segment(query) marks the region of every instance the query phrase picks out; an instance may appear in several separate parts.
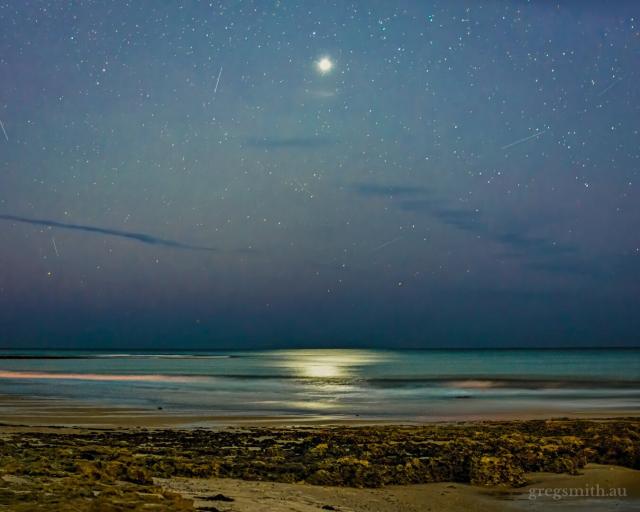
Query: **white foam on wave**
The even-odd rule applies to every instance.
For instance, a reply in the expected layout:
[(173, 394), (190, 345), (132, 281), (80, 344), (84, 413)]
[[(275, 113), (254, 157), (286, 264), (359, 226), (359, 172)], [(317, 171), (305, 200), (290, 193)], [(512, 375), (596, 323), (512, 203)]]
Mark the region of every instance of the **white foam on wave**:
[(208, 355), (186, 354), (135, 354), (124, 353), (120, 354), (100, 354), (92, 357), (99, 358), (125, 358), (148, 359), (227, 359), (232, 357), (229, 355)]
[(149, 374), (135, 374), (127, 375), (107, 374), (85, 373), (70, 373), (48, 372), (24, 371), (12, 371), (0, 370), (0, 379), (45, 379), (68, 380), (103, 381), (112, 381), (153, 382), (194, 382), (206, 380), (202, 377)]

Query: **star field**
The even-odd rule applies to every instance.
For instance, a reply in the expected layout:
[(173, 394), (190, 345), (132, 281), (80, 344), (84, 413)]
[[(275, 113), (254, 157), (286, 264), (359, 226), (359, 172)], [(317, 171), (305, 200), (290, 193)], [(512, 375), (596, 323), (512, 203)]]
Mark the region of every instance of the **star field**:
[(633, 1), (345, 2), (141, 2), (84, 0), (75, 2), (0, 2), (0, 347), (151, 347), (374, 346), (405, 347), (634, 345), (640, 329), (636, 303), (640, 293), (640, 96), (639, 87), (640, 6)]

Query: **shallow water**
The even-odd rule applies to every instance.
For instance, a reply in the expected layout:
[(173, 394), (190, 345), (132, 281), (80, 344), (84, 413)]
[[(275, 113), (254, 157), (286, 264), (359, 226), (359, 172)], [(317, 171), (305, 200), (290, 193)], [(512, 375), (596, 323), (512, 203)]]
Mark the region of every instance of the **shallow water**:
[(421, 420), (514, 415), (533, 412), (552, 415), (579, 414), (637, 413), (640, 409), (640, 349), (602, 350), (431, 350), (425, 351), (337, 350), (287, 350), (232, 352), (118, 353), (50, 351), (0, 351), (0, 394), (63, 398), (88, 401), (95, 404), (161, 407), (167, 411), (213, 414), (264, 415), (291, 414)]

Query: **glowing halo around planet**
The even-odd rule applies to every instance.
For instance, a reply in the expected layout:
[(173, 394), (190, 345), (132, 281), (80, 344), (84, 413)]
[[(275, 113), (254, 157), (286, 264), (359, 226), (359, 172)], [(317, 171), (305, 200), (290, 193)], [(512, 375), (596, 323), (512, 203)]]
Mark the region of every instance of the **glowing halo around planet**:
[(333, 69), (334, 65), (333, 61), (329, 57), (325, 56), (319, 59), (316, 63), (316, 67), (320, 74), (327, 74)]

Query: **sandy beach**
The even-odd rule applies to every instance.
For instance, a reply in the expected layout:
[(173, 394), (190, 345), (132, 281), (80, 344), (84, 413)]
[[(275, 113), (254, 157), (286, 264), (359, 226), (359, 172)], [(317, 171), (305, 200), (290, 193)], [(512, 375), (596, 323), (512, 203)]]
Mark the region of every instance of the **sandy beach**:
[[(43, 410), (36, 421), (27, 415), (2, 418), (0, 434), (0, 510), (23, 511), (67, 510), (82, 511), (117, 511), (132, 510), (233, 512), (333, 510), (359, 512), (425, 511), (612, 510), (640, 510), (640, 419), (634, 418), (443, 422), (415, 425), (315, 422), (299, 423), (288, 418), (252, 419), (226, 423), (222, 417), (210, 418), (211, 426), (184, 428), (194, 418), (144, 414), (129, 416), (132, 411), (97, 408), (83, 411), (69, 405), (63, 412)], [(11, 401), (5, 398), (2, 405), (7, 411)], [(28, 407), (38, 407), (36, 399)]]
[[(312, 512), (320, 510), (337, 510), (347, 512), (395, 512), (399, 510), (411, 512), (444, 511), (494, 512), (498, 511), (589, 510), (595, 512), (603, 512), (611, 510), (640, 510), (640, 472), (615, 466), (587, 465), (580, 475), (575, 476), (544, 473), (534, 473), (525, 475), (531, 483), (521, 488), (513, 489), (494, 487), (485, 488), (456, 483), (436, 483), (386, 487), (382, 489), (360, 489), (265, 482), (249, 482), (231, 479), (182, 479), (158, 480), (159, 486), (194, 500), (194, 505), (201, 510), (213, 510), (243, 512)], [(536, 496), (538, 489), (588, 488), (596, 482), (603, 488), (625, 488), (627, 496), (619, 498), (603, 497), (598, 498), (582, 497), (555, 499), (551, 496), (531, 498), (532, 490)], [(220, 494), (234, 501), (224, 501), (215, 498)]]

